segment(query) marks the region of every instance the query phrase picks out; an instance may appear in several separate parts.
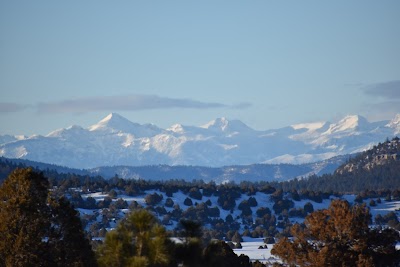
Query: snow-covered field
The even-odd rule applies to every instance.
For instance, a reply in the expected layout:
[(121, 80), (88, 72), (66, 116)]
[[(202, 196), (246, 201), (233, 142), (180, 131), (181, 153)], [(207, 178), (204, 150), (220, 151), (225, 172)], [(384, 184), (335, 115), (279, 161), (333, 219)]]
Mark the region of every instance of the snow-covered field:
[[(271, 250), (274, 245), (268, 244), (266, 249), (259, 249), (260, 246), (264, 246), (263, 238), (257, 238), (243, 237), (242, 249), (233, 249), (237, 255), (244, 254), (248, 256), (253, 261), (259, 260), (264, 263), (278, 260), (271, 255)], [(379, 214), (383, 216), (393, 211), (399, 218), (400, 212), (400, 201), (393, 201), (387, 202), (382, 199), (381, 203), (376, 203), (376, 207), (370, 207), (372, 218)], [(202, 200), (198, 200), (192, 199), (194, 205), (208, 200), (212, 203), (211, 207), (219, 206), (220, 214), (220, 218), (225, 219), (227, 215), (231, 214), (233, 218), (239, 222), (241, 221), (240, 217), (241, 211), (236, 208), (232, 211), (223, 210), (217, 203), (218, 197), (214, 196), (208, 197), (203, 196)], [(139, 204), (145, 207), (145, 195), (155, 193), (163, 195), (163, 200), (157, 205), (164, 206), (167, 197), (165, 193), (155, 190), (147, 190), (144, 195), (133, 197), (122, 194), (120, 194), (112, 201), (116, 201), (120, 198), (127, 201), (128, 205), (135, 201)], [(274, 215), (273, 206), (274, 202), (270, 199), (270, 195), (264, 193), (258, 192), (253, 196), (258, 203), (257, 207), (252, 207), (253, 217), (256, 218), (256, 210), (261, 207), (268, 207)], [(331, 199), (324, 199), (321, 204), (308, 199), (306, 200), (294, 201), (296, 208), (303, 208), (307, 202), (311, 202), (315, 210), (325, 209), (329, 207)], [(171, 198), (178, 205), (184, 210), (190, 207), (184, 205), (184, 200), (189, 196), (178, 190)], [(97, 193), (83, 194), (81, 198), (93, 197), (97, 202), (102, 200), (109, 195), (98, 192)], [(102, 216), (100, 210), (78, 209), (81, 215), (88, 214), (89, 216), (98, 212), (97, 222), (101, 220)], [(351, 203), (354, 203), (355, 195), (345, 195), (340, 198), (345, 199)], [(291, 223), (301, 223), (305, 218), (290, 217)], [(237, 206), (241, 201), (249, 199), (248, 195), (243, 194), (236, 202)], [(176, 227), (178, 222), (173, 221), (170, 225), (165, 226), (169, 231)], [(130, 210), (124, 209), (119, 212), (122, 216)], [(110, 223), (111, 228), (115, 227), (118, 222), (114, 221)], [(173, 208), (165, 207), (168, 212), (173, 210)], [(370, 198), (363, 201), (369, 205)], [(164, 216), (157, 216), (161, 221)], [(240, 232), (245, 231), (242, 225)], [(210, 227), (206, 225), (203, 227)]]
[(243, 249), (236, 249), (232, 250), (238, 255), (242, 255), (241, 254), (247, 255), (250, 259), (252, 261), (257, 261), (257, 260), (263, 263), (267, 262), (271, 263), (279, 261), (279, 259), (278, 259), (271, 254), (271, 249), (273, 248), (273, 244), (267, 244), (268, 248), (259, 249), (260, 246), (264, 247), (265, 243), (263, 242), (263, 238), (255, 238), (243, 237), (243, 242), (241, 242), (242, 248)]

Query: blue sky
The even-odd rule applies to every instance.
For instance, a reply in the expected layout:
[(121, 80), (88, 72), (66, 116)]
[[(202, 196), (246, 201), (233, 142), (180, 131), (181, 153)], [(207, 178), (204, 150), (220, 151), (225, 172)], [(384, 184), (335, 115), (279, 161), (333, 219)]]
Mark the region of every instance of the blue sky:
[(76, 124), (86, 127), (98, 121), (111, 112), (116, 112), (135, 122), (152, 123), (165, 128), (175, 123), (190, 125), (201, 125), (217, 117), (241, 120), (252, 128), (263, 130), (282, 127), (295, 123), (325, 120), (332, 121), (348, 114), (360, 114), (372, 121), (392, 118), (400, 109), (400, 1), (338, 1), (50, 1), (0, 1), (0, 134), (46, 134), (52, 130)]

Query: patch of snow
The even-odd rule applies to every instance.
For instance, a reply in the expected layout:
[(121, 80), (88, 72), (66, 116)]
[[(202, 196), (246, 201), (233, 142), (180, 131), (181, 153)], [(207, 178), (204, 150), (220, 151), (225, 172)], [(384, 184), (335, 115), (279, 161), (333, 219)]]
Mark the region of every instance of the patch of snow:
[(396, 115), (386, 126), (390, 128), (393, 128), (395, 130), (395, 134), (400, 134), (400, 114), (396, 114)]
[(180, 124), (176, 124), (172, 125), (169, 129), (168, 127), (167, 131), (171, 131), (177, 133), (183, 134), (185, 132), (183, 126)]
[(317, 130), (321, 128), (325, 125), (326, 122), (314, 122), (312, 123), (303, 123), (291, 125), (292, 128), (296, 130), (303, 129), (307, 129), (309, 131), (313, 131)]
[(331, 134), (337, 132), (341, 132), (355, 129), (359, 127), (364, 127), (362, 126), (368, 125), (368, 121), (363, 117), (358, 115), (349, 115), (344, 118), (337, 123), (331, 125), (325, 134)]
[(223, 149), (228, 150), (234, 149), (238, 147), (239, 146), (235, 144), (235, 145), (224, 144), (220, 144), (220, 145)]
[(264, 162), (262, 163), (271, 164), (277, 164), (281, 163), (292, 164), (303, 164), (313, 162), (326, 160), (331, 158), (338, 155), (336, 154), (338, 153), (330, 152), (326, 152), (328, 153), (318, 154), (305, 154), (293, 155), (287, 154), (276, 157), (271, 159)]
[(257, 261), (257, 260), (265, 264), (268, 263), (281, 262), (280, 260), (271, 254), (271, 251), (273, 247), (273, 244), (267, 244), (268, 248), (264, 249), (259, 249), (260, 245), (261, 246), (267, 245), (263, 242), (263, 238), (255, 238), (243, 237), (243, 242), (241, 242), (242, 248), (243, 249), (233, 249), (233, 250), (239, 257), (242, 253), (243, 254), (248, 256), (252, 262)]

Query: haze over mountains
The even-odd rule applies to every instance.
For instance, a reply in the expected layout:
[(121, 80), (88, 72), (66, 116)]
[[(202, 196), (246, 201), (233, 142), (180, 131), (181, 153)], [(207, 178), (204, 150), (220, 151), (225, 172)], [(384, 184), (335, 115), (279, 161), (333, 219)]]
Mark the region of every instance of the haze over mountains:
[(151, 124), (140, 124), (132, 122), (115, 113), (111, 113), (99, 122), (87, 128), (74, 126), (54, 131), (45, 136), (35, 135), (30, 137), (5, 135), (0, 137), (0, 155), (9, 158), (19, 158), (77, 168), (92, 168), (100, 166), (115, 166), (119, 165), (132, 166), (168, 164), (169, 165), (191, 165), (216, 167), (230, 165), (242, 165), (258, 163), (292, 163), (296, 164), (314, 162), (327, 159), (339, 155), (351, 154), (365, 150), (386, 139), (390, 139), (400, 133), (400, 113), (390, 121), (368, 122), (365, 118), (355, 115), (346, 117), (334, 123), (322, 122), (296, 124), (279, 129), (260, 131), (255, 130), (238, 120), (229, 120), (225, 118), (218, 118), (202, 126), (188, 126), (176, 124), (167, 129), (163, 129)]

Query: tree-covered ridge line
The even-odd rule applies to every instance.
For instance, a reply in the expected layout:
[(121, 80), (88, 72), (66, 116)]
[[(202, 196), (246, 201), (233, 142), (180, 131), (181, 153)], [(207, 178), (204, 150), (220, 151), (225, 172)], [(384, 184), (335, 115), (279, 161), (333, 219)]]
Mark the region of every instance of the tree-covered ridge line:
[(286, 191), (306, 189), (314, 191), (334, 192), (360, 194), (365, 191), (390, 190), (400, 188), (400, 155), (400, 139), (396, 137), (391, 140), (388, 140), (375, 146), (371, 149), (361, 153), (355, 157), (350, 159), (336, 170), (333, 174), (327, 174), (320, 176), (313, 175), (303, 179), (295, 179), (279, 183), (271, 183), (274, 187), (281, 188)]
[[(121, 178), (132, 179), (159, 180), (182, 179), (188, 181), (201, 179), (206, 182), (212, 181), (219, 183), (230, 181), (234, 181), (238, 183), (242, 181), (265, 181), (286, 180), (316, 172), (319, 174), (331, 173), (350, 156), (346, 155), (343, 156), (337, 156), (333, 158), (319, 162), (300, 164), (261, 164), (235, 165), (216, 167), (181, 165), (176, 165), (172, 166), (163, 164), (157, 165), (131, 166), (103, 166), (92, 169), (74, 169), (56, 165), (22, 159), (11, 159), (0, 157), (0, 162), (5, 161), (17, 166), (32, 167), (39, 171), (55, 171), (61, 174), (75, 174), (85, 176), (101, 176), (107, 179), (111, 178), (118, 174)], [(8, 175), (2, 175), (0, 171), (0, 180)]]
[(372, 148), (354, 157), (349, 159), (346, 163), (339, 167), (335, 172), (341, 174), (346, 172), (348, 173), (360, 171), (362, 169), (368, 170), (373, 168), (379, 165), (384, 165), (395, 162), (400, 161), (400, 138), (395, 137), (390, 142), (388, 138), (384, 143), (380, 143)]

